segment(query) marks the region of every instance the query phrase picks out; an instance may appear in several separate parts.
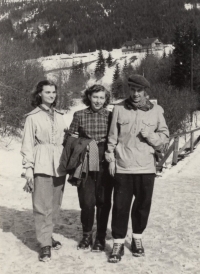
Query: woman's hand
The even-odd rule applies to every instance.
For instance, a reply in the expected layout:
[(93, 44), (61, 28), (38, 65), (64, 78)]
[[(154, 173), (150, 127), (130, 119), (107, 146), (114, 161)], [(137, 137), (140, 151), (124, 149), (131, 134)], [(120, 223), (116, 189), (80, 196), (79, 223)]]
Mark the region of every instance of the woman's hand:
[(30, 168), (27, 168), (26, 171), (25, 177), (27, 181), (23, 189), (25, 190), (23, 191), (30, 192), (34, 192), (34, 181), (33, 170), (30, 166)]
[(114, 177), (116, 170), (115, 161), (113, 161), (109, 163), (109, 169), (108, 167), (110, 175)]

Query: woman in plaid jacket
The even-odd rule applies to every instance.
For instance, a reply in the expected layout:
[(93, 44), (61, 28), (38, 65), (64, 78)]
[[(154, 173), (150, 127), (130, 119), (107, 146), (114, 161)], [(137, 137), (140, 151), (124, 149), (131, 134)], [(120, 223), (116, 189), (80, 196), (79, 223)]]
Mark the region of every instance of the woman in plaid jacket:
[[(112, 113), (105, 108), (109, 103), (110, 99), (110, 94), (102, 85), (93, 85), (85, 91), (83, 101), (88, 108), (75, 112), (74, 115), (73, 120), (70, 126), (69, 131), (72, 136), (77, 135), (77, 136), (95, 140), (98, 147), (99, 165), (99, 171), (89, 171), (86, 182), (78, 187), (78, 194), (81, 211), (81, 220), (83, 231), (83, 236), (78, 246), (78, 249), (87, 249), (92, 246), (92, 251), (97, 252), (103, 251), (105, 247), (105, 241), (108, 219), (111, 206), (111, 197), (113, 185), (112, 184), (112, 180), (108, 172), (108, 167), (104, 157), (105, 150), (107, 149), (107, 137)], [(92, 230), (94, 221), (95, 209), (95, 205), (97, 208), (96, 216), (97, 222), (97, 232), (95, 241), (93, 247), (92, 244)]]

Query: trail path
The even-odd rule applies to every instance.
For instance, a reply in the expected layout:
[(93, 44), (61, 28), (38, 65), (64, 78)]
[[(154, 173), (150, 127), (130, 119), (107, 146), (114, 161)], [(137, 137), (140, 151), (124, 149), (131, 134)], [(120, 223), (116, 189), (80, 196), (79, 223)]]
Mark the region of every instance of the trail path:
[(143, 241), (146, 253), (145, 258), (136, 258), (132, 256), (130, 251), (131, 233), (131, 226), (130, 222), (125, 245), (125, 254), (120, 263), (116, 264), (111, 264), (107, 262), (112, 246), (112, 241), (110, 229), (110, 220), (109, 220), (106, 251), (105, 253), (97, 254), (87, 251), (77, 250), (76, 246), (81, 237), (80, 211), (77, 197), (76, 188), (67, 183), (64, 195), (59, 225), (56, 228), (54, 237), (63, 243), (62, 249), (58, 251), (52, 251), (52, 259), (50, 263), (42, 263), (38, 261), (38, 254), (39, 248), (35, 239), (32, 211), (31, 196), (23, 191), (24, 179), (20, 178), (21, 170), (21, 157), (19, 153), (20, 147), (20, 143), (12, 142), (8, 151), (0, 147), (0, 269), (0, 274), (47, 274), (73, 274), (91, 274), (109, 274), (113, 273), (128, 274), (132, 273), (137, 274), (175, 274), (179, 274), (183, 273), (194, 274), (200, 273), (200, 232), (199, 228), (200, 220), (200, 146), (197, 147), (193, 153), (171, 169), (166, 171), (163, 177), (156, 179), (152, 208), (148, 226), (145, 232)]

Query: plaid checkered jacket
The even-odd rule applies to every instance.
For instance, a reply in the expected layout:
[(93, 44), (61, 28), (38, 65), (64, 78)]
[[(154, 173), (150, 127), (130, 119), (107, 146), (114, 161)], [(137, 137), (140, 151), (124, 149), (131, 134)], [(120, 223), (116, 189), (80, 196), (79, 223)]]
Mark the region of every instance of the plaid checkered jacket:
[(74, 113), (73, 119), (69, 129), (70, 134), (79, 134), (79, 137), (84, 137), (93, 139), (96, 141), (107, 140), (108, 133), (111, 121), (111, 117), (112, 113), (106, 109), (104, 108), (97, 112), (93, 112), (93, 111), (89, 106), (89, 108), (78, 111)]

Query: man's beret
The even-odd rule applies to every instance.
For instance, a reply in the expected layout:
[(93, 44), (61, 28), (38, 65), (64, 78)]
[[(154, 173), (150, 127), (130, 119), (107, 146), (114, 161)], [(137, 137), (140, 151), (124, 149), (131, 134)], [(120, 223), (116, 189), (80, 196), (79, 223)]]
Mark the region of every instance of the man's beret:
[(150, 84), (148, 80), (144, 77), (142, 75), (136, 74), (132, 74), (134, 75), (130, 75), (128, 78), (128, 85), (133, 85), (137, 87), (139, 87), (150, 88)]

